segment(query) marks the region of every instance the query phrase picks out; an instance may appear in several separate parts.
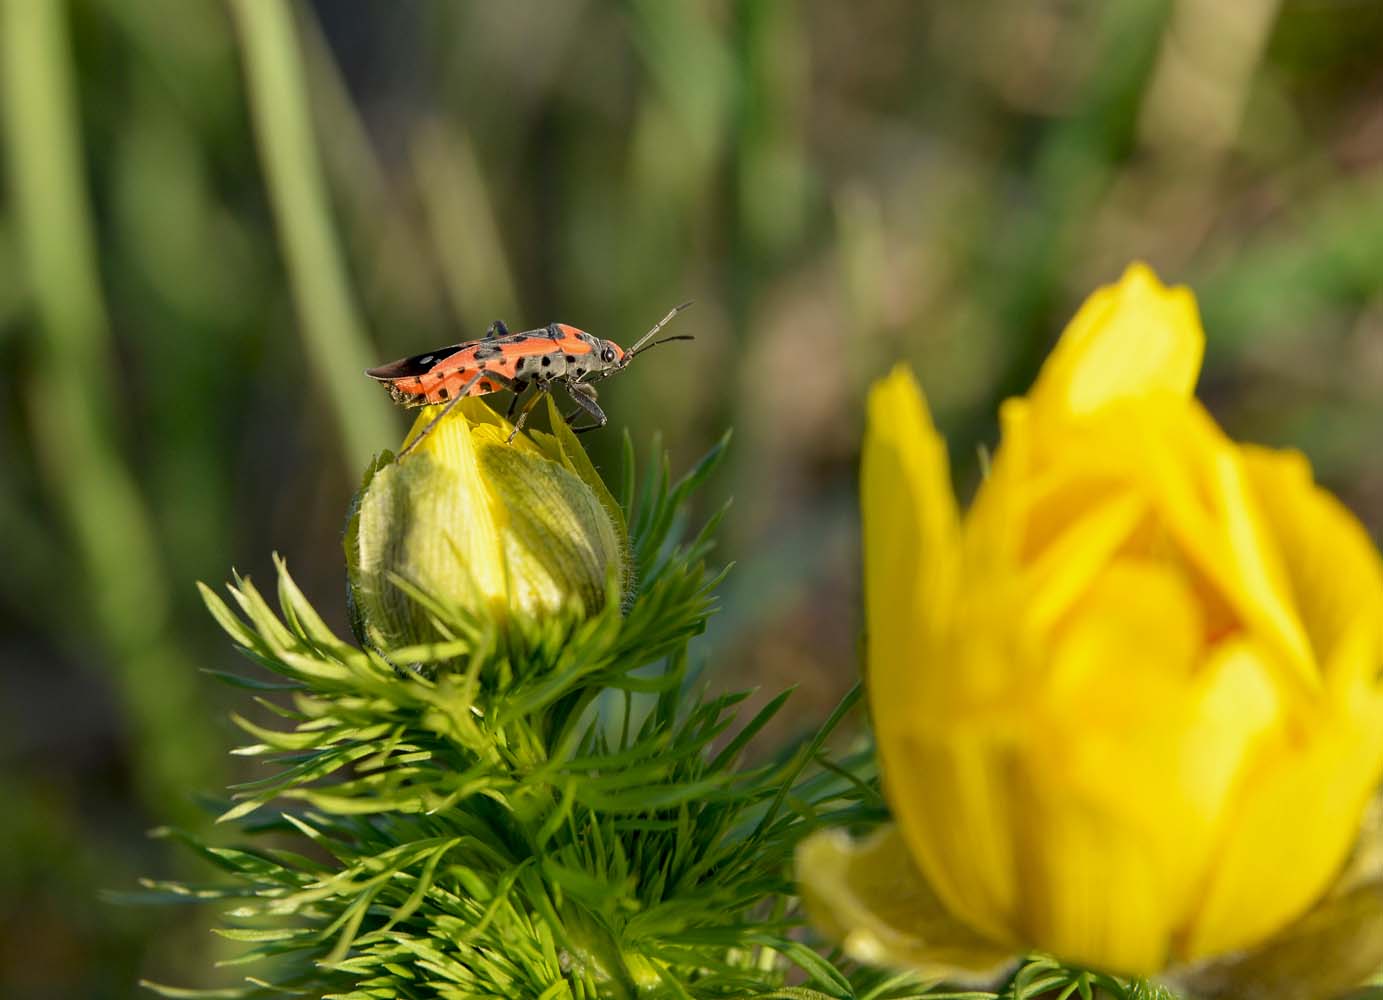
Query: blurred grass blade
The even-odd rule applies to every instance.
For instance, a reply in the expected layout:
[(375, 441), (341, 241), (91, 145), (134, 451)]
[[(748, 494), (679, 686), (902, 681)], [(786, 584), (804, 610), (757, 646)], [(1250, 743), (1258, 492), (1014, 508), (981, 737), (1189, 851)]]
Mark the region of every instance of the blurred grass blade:
[(412, 149), (420, 196), (426, 208), (429, 224), (453, 309), (462, 325), (464, 338), (478, 337), (491, 320), (498, 318), (524, 323), (517, 315), (517, 299), (500, 232), (475, 149), (467, 136), (436, 121), (421, 127)]
[(309, 117), (303, 71), (290, 6), (278, 0), (228, 0), (240, 33), (250, 108), (304, 336), (307, 358), (333, 412), (348, 469), (362, 469), (379, 449), (395, 436), (385, 396), (360, 373), (376, 361), (351, 302), (343, 261), (334, 236), (321, 167)]
[(998, 399), (1024, 392), (1050, 344), (1050, 318), (1061, 287), (1103, 197), (1117, 176), (1120, 159), (1136, 134), (1136, 114), (1153, 73), (1173, 6), (1172, 0), (1130, 0), (1124, 4), (1093, 5), (1082, 11), (1089, 23), (1092, 66), (1070, 115), (1054, 123), (1046, 132), (1031, 169), (1033, 196), (1023, 209), (986, 222), (974, 231), (977, 241), (992, 244), (992, 227), (1002, 224), (1006, 237), (982, 259), (981, 270), (974, 275), (976, 300), (985, 303), (993, 328), (1014, 340), (995, 394)]
[(196, 671), (168, 636), (168, 594), (149, 515), (113, 438), (112, 348), (99, 280), (88, 198), (83, 183), (65, 4), (54, 0), (5, 0), (0, 5), (0, 64), (3, 82), (9, 192), (36, 318), (34, 360), (29, 396), (37, 457), (82, 555), (87, 596), (104, 647), (117, 669), (123, 705), (133, 730), (142, 792), (161, 814), (190, 812), (189, 792), (215, 783), (211, 731), (198, 697)]
[(24, 299), (25, 291), (17, 274), (18, 268), (15, 249), (12, 242), (12, 235), (4, 219), (0, 219), (0, 340), (5, 337), (11, 325), (19, 316), (26, 303)]
[[(407, 338), (408, 331), (433, 326), (444, 311), (443, 292), (416, 212), (405, 204), (410, 193), (394, 182), (376, 150), (333, 52), (323, 34), (320, 20), (311, 9), (298, 7), (304, 72), (327, 183), (339, 208), (342, 240), (349, 257), (360, 264), (355, 286), (367, 312), (389, 317), (390, 330)], [(398, 346), (397, 354), (410, 349), (383, 334), (376, 343)]]
[(737, 6), (735, 27), (737, 64), (740, 85), (735, 120), (738, 141), (734, 144), (738, 192), (737, 210), (743, 266), (761, 267), (780, 260), (783, 254), (800, 243), (806, 220), (809, 167), (806, 154), (805, 121), (811, 57), (801, 5), (775, 0)]

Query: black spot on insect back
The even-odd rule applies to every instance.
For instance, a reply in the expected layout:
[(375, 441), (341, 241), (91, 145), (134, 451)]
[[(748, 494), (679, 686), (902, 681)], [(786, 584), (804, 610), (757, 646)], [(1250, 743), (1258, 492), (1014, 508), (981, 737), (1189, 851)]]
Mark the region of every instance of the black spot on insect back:
[(565, 361), (568, 365), (572, 365), (574, 362), (574, 356), (568, 353), (565, 357)]
[(523, 370), (525, 363), (526, 359), (520, 356), (515, 363), (515, 371), (518, 372)]
[(552, 361), (551, 356), (546, 356), (546, 355), (542, 357), (541, 364), (544, 367), (549, 367)]
[(443, 386), (438, 389), (438, 394), (440, 398), (444, 400), (448, 398), (450, 394), (447, 387)]

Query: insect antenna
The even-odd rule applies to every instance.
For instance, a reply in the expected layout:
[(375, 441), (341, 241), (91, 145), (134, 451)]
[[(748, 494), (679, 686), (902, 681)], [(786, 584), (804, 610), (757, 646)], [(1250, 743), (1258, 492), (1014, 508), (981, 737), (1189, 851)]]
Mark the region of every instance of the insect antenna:
[(648, 347), (674, 340), (694, 339), (687, 335), (675, 336), (650, 344), (649, 341), (658, 333), (679, 313), (692, 305), (691, 300), (675, 307), (636, 342), (624, 355), (625, 364), (636, 354)]
[[(694, 340), (693, 335), (674, 335), (644, 345), (636, 350), (639, 353), (645, 352), (653, 347), (673, 341), (687, 341)], [(626, 365), (636, 352), (635, 348), (625, 354), (624, 362)]]

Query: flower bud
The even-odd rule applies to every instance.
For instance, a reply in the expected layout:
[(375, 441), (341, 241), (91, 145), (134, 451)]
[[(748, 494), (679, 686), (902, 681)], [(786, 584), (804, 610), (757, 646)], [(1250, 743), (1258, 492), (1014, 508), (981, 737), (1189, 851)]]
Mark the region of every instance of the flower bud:
[[(610, 593), (623, 593), (628, 577), (628, 542), (622, 515), (579, 443), (548, 400), (554, 434), (532, 431), (509, 440), (513, 427), (479, 399), (465, 399), (433, 425), (440, 407), (423, 408), (409, 435), (401, 458), (386, 453), (370, 472), (357, 498), (345, 539), (353, 611), (360, 638), (384, 649), (440, 639), (430, 611), (409, 592), (415, 591), (461, 614), (494, 620), (514, 615), (535, 618), (569, 611), (585, 616), (600, 610)], [(430, 427), (414, 448), (407, 447)]]

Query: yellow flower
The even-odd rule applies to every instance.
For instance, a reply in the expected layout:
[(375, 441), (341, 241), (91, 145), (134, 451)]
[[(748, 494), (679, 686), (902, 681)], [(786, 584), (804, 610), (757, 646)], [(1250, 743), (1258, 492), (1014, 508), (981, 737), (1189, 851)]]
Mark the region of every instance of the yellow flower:
[[(885, 790), (898, 830), (859, 844), (821, 834), (798, 855), (804, 895), (820, 922), (864, 958), (927, 969), (992, 966), (1022, 948), (1039, 948), (1074, 963), (1139, 975), (1244, 950), (1283, 933), (1330, 890), (1359, 835), (1362, 815), (1383, 771), (1383, 579), (1376, 550), (1355, 518), (1316, 484), (1302, 455), (1232, 443), (1192, 395), (1205, 341), (1193, 297), (1135, 264), (1117, 285), (1096, 291), (1069, 325), (1028, 396), (1002, 405), (1002, 442), (969, 510), (962, 517), (952, 495), (946, 453), (913, 375), (901, 366), (871, 391), (862, 475), (868, 690)], [(917, 917), (871, 903), (887, 896), (867, 880), (888, 867), (914, 870)]]
[[(384, 649), (439, 639), (429, 611), (408, 592), (413, 589), (446, 606), (482, 618), (503, 619), (512, 614), (540, 617), (571, 609), (587, 615), (600, 609), (611, 592), (622, 593), (628, 577), (628, 542), (622, 515), (574, 435), (551, 406), (553, 434), (532, 431), (509, 440), (513, 427), (479, 399), (462, 401), (401, 459), (387, 454), (368, 475), (351, 516), (345, 539), (352, 604), (359, 630), (371, 643)], [(404, 448), (432, 423), (440, 407), (422, 409)]]

